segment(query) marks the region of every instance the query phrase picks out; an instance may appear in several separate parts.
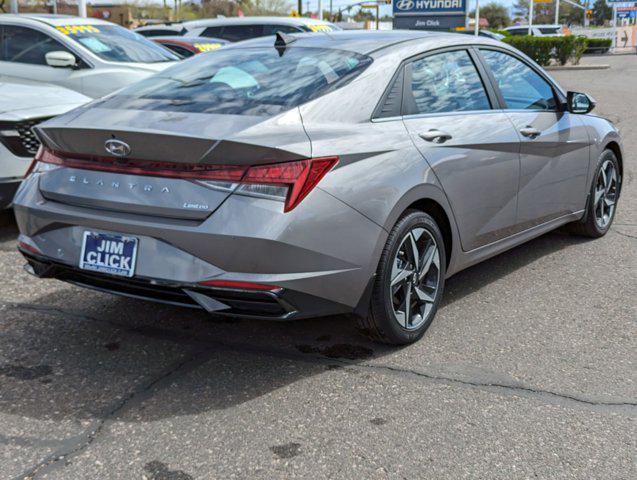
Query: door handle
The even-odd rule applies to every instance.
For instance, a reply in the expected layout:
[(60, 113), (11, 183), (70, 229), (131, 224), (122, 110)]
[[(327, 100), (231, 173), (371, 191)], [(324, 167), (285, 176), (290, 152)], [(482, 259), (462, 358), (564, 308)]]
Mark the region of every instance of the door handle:
[(443, 143), (446, 141), (451, 139), (452, 135), (436, 129), (432, 129), (419, 135), (421, 138), (427, 141), (435, 143)]
[(520, 128), (520, 132), (523, 136), (527, 137), (534, 138), (540, 135), (541, 131), (531, 126), (527, 126), (521, 129)]

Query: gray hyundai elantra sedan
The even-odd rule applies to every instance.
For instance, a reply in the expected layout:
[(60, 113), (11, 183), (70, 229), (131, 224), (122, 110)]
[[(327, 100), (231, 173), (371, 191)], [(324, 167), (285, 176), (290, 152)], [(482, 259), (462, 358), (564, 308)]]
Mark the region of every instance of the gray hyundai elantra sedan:
[(27, 270), (39, 277), (51, 277), (101, 291), (202, 309), (215, 314), (281, 320), (354, 313), (364, 334), (383, 342), (402, 345), (419, 339), (431, 323), (442, 298), (445, 279), (460, 270), (568, 223), (575, 233), (601, 238), (611, 226), (620, 194), (623, 156), (620, 136), (610, 121), (589, 114), (595, 102), (583, 93), (566, 92), (528, 57), (502, 43), (481, 37), (433, 32), (391, 31), (283, 35), (245, 42), (190, 59), (147, 79), (36, 127), (42, 147), (14, 202), (20, 232), (19, 249), (28, 261)]

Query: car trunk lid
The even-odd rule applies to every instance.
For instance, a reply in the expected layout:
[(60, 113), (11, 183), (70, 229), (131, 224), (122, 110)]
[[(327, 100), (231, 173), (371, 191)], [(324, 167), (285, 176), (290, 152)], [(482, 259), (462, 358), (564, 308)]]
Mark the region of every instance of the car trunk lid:
[[(120, 110), (92, 108), (74, 115), (69, 114), (37, 126), (38, 135), (47, 148), (66, 160), (64, 167), (47, 172), (40, 180), (40, 191), (46, 199), (78, 206), (164, 217), (203, 220), (217, 209), (236, 187), (243, 171), (250, 165), (286, 162), (310, 157), (310, 142), (303, 128), (298, 109), (294, 109), (275, 117)], [(227, 170), (232, 173), (223, 181), (211, 181), (207, 172)], [(118, 148), (110, 148), (114, 143)]]

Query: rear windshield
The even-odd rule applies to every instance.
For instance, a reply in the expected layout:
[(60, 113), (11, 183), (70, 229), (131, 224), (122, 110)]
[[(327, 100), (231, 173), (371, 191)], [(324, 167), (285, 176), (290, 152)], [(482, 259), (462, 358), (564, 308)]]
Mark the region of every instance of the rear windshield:
[(109, 61), (131, 63), (152, 63), (174, 61), (180, 59), (169, 51), (157, 45), (140, 35), (117, 25), (110, 25), (99, 24), (95, 25), (78, 25), (58, 26), (57, 30), (77, 42), (100, 58)]
[(291, 46), (281, 54), (273, 47), (220, 49), (188, 60), (124, 89), (114, 96), (108, 98), (102, 105), (106, 108), (114, 108), (266, 116), (274, 115), (321, 96), (343, 86), (357, 76), (371, 64), (372, 58), (360, 54), (339, 50), (296, 47)]
[(547, 35), (552, 35), (561, 33), (561, 27), (541, 27), (540, 30), (541, 33)]

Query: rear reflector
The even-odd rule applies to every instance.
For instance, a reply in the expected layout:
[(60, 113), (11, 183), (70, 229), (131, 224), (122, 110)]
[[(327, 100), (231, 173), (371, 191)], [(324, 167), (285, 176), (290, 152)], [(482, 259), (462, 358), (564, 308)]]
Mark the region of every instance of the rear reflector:
[(239, 281), (221, 280), (211, 280), (207, 281), (199, 282), (200, 285), (213, 287), (238, 289), (249, 290), (269, 291), (280, 290), (281, 287), (270, 285)]
[[(284, 202), (284, 212), (289, 212), (297, 206), (338, 162), (338, 157), (315, 158), (274, 164), (247, 166), (175, 163), (150, 161), (134, 159), (120, 159), (109, 157), (98, 157), (62, 154), (43, 148), (38, 153), (36, 160), (40, 162), (81, 169), (140, 175), (187, 179), (222, 181), (239, 183), (243, 186), (257, 185), (279, 187), (265, 191), (275, 192), (274, 197), (280, 197)], [(235, 193), (242, 194), (259, 193), (250, 191), (250, 188), (243, 189), (239, 188)]]
[(18, 247), (23, 250), (37, 255), (40, 255), (42, 252), (35, 247), (23, 241), (19, 241), (18, 243)]

